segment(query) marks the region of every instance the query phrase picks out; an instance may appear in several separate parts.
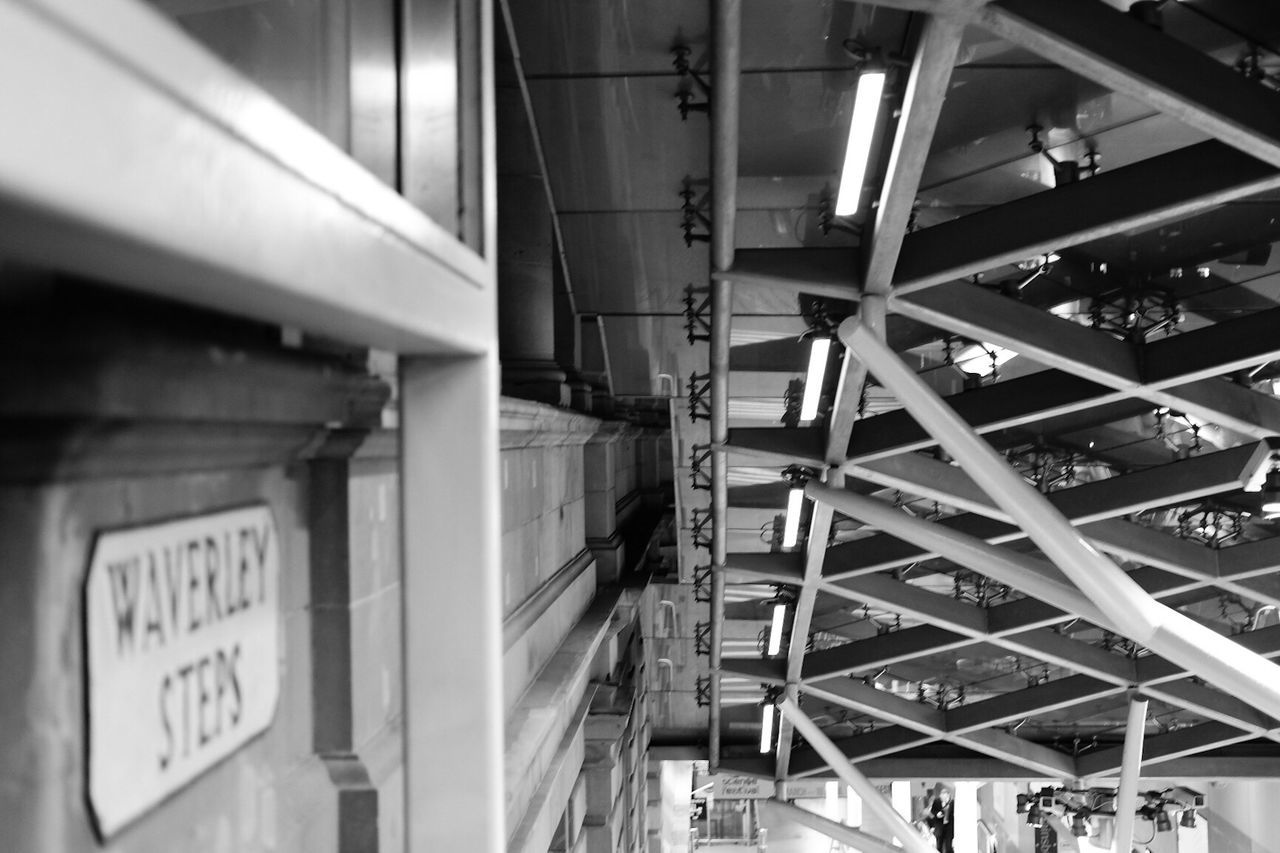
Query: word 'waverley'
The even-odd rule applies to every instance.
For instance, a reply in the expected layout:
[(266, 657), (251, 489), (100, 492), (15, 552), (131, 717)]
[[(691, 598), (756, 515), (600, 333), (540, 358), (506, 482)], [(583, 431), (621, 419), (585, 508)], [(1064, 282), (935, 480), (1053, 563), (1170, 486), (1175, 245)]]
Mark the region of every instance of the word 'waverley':
[(279, 542), (270, 509), (258, 506), (99, 534), (88, 573), (86, 600), (88, 668), (90, 798), (101, 834), (109, 836), (264, 730), (271, 723), (278, 696), (278, 614)]

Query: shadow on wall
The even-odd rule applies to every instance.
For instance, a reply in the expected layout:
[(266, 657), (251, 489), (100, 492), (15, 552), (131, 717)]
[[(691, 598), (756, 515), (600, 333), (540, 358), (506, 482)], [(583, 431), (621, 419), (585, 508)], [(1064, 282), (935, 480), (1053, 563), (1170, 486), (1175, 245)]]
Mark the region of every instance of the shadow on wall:
[(1235, 824), (1219, 815), (1214, 815), (1211, 820), (1207, 820), (1208, 828), (1208, 850), (1214, 853), (1254, 853), (1273, 853), (1280, 850), (1280, 839), (1259, 839), (1257, 848), (1252, 838)]

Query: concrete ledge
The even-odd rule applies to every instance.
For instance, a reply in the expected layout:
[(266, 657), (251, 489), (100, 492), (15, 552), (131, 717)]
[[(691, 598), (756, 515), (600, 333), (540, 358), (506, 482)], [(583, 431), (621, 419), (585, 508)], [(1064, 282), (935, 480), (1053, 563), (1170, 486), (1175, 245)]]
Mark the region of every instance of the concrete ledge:
[(597, 418), (571, 411), (529, 401), (503, 396), (499, 401), (500, 411), (500, 449), (504, 450), (524, 447), (570, 445), (583, 445), (595, 435), (604, 422)]
[(589, 691), (592, 665), (601, 644), (607, 636), (620, 594), (619, 590), (601, 592), (507, 717), (505, 734), (506, 826), (513, 828), (521, 826), (540, 785), (554, 763), (554, 756), (581, 700)]
[(588, 558), (584, 570), (580, 570), (564, 590), (537, 618), (503, 653), (504, 706), (510, 714), (534, 678), (558, 651), (566, 637), (573, 631), (588, 609), (596, 590), (596, 573), (589, 570), (593, 563), (590, 552), (586, 552)]
[(504, 621), (503, 629), (504, 637), (504, 649), (509, 650), (563, 594), (591, 564), (593, 557), (589, 549), (584, 549), (569, 562), (563, 566), (537, 590), (520, 604)]
[(542, 780), (531, 799), (522, 820), (508, 840), (508, 853), (542, 853), (551, 847), (562, 815), (575, 792), (582, 763), (583, 727), (595, 689), (590, 686), (574, 713)]

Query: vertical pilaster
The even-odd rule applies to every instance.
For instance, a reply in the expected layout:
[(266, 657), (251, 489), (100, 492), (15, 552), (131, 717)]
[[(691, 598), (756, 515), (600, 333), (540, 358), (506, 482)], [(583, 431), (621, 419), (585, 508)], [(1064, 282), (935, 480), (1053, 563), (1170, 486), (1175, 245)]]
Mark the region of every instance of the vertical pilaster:
[(584, 447), (585, 526), (586, 543), (596, 558), (597, 584), (601, 585), (616, 582), (625, 567), (625, 543), (618, 529), (617, 505), (622, 496), (618, 494), (617, 469), (618, 441), (622, 425), (606, 422)]
[(459, 359), (403, 359), (401, 365), (401, 451), (404, 563), (404, 642), (407, 800), (406, 831), (409, 851), (469, 851), (499, 853), (505, 849), (506, 829), (495, 805), (504, 802), (501, 584), (498, 451), (498, 377), (496, 356)]

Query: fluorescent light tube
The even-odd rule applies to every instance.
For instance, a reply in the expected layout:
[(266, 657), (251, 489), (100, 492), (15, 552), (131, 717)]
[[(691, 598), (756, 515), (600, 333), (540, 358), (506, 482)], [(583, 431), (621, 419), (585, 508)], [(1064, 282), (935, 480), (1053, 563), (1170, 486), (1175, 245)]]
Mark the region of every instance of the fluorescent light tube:
[(835, 214), (839, 216), (849, 216), (857, 213), (869, 158), (872, 139), (875, 129), (886, 79), (884, 71), (867, 71), (860, 75), (856, 92), (849, 137), (835, 209)]
[(760, 754), (768, 753), (771, 749), (772, 743), (774, 720), (774, 705), (766, 703), (763, 707), (763, 711), (761, 727)]
[(830, 348), (831, 339), (823, 337), (817, 337), (812, 340), (805, 387), (800, 414), (800, 421), (811, 421), (816, 417)]
[(803, 489), (794, 488), (789, 491), (788, 503), (784, 527), (782, 546), (788, 548), (797, 545), (799, 526), (804, 494)]
[(786, 607), (784, 604), (776, 604), (774, 609), (767, 650), (767, 654), (770, 656), (778, 654), (780, 650), (785, 619)]

